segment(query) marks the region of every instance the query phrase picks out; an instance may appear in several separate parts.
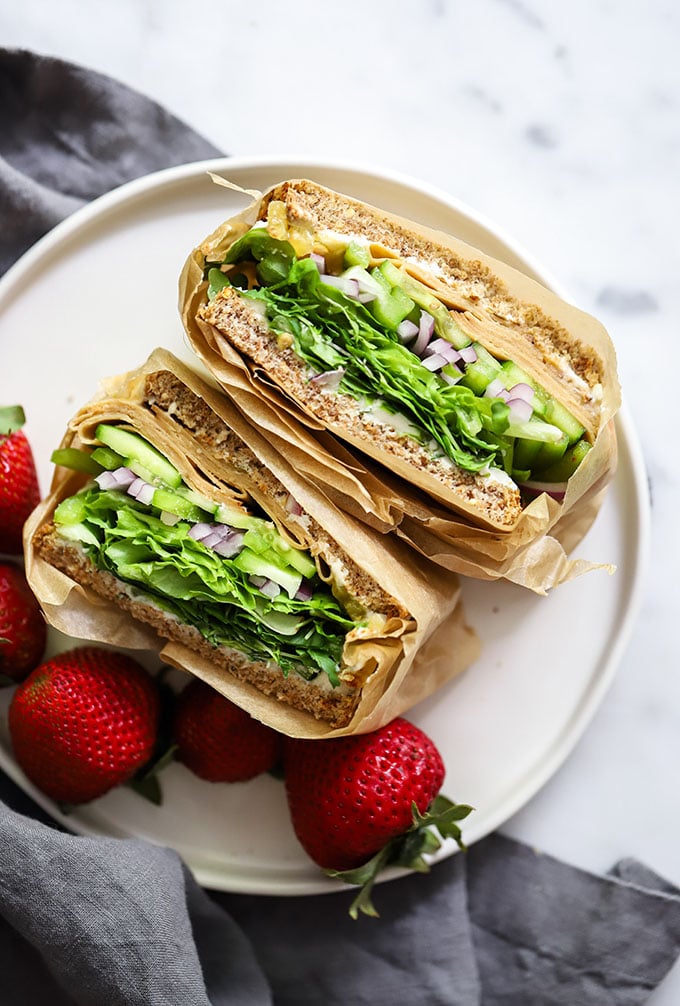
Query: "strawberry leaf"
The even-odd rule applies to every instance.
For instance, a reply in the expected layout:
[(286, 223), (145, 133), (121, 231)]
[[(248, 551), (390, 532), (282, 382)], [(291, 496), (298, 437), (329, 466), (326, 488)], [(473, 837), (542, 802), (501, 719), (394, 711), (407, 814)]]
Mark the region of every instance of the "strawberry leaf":
[(145, 774), (144, 776), (132, 778), (127, 785), (138, 794), (156, 806), (162, 806), (162, 792), (159, 780), (154, 774)]
[(18, 406), (10, 406), (0, 407), (0, 436), (7, 436), (19, 429), (25, 424), (25, 416), (23, 408)]
[(126, 784), (137, 793), (157, 806), (162, 805), (163, 799), (161, 784), (158, 777), (160, 772), (174, 760), (177, 746), (172, 739), (172, 716), (175, 699), (174, 693), (167, 681), (168, 674), (172, 669), (167, 666), (162, 666), (156, 677), (161, 700), (161, 710), (157, 738), (153, 754), (147, 763)]
[(383, 848), (364, 864), (354, 869), (341, 871), (326, 870), (327, 875), (341, 880), (345, 883), (358, 886), (360, 890), (350, 906), (349, 915), (356, 920), (360, 912), (372, 917), (380, 916), (371, 901), (372, 890), (379, 873), (388, 866), (404, 867), (419, 872), (429, 872), (430, 866), (424, 857), (437, 851), (442, 845), (442, 839), (450, 838), (455, 840), (462, 851), (466, 849), (458, 822), (468, 816), (474, 809), (468, 805), (455, 803), (443, 795), (438, 795), (424, 814), (420, 813), (414, 801), (412, 805), (413, 824), (406, 832), (387, 843)]
[(162, 806), (163, 796), (159, 778), (160, 771), (173, 761), (177, 748), (177, 744), (170, 744), (164, 751), (160, 752), (139, 772), (128, 781), (127, 785), (141, 796), (157, 806)]

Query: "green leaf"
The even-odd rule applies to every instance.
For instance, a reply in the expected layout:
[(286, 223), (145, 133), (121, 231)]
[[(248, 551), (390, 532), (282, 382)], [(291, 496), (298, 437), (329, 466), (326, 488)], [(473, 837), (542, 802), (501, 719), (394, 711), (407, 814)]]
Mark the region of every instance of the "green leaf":
[(466, 850), (457, 821), (467, 817), (474, 809), (468, 805), (455, 803), (440, 793), (424, 814), (420, 813), (414, 801), (412, 805), (413, 824), (405, 833), (393, 839), (365, 863), (354, 869), (342, 871), (325, 870), (327, 875), (341, 880), (345, 883), (358, 886), (360, 890), (350, 906), (349, 913), (354, 920), (361, 913), (374, 917), (379, 916), (372, 902), (372, 891), (378, 875), (388, 866), (397, 866), (424, 873), (429, 872), (430, 867), (425, 857), (437, 851), (441, 846), (441, 838), (454, 838), (462, 851)]
[[(55, 514), (55, 520), (77, 520), (78, 537), (95, 566), (142, 590), (154, 603), (196, 629), (215, 646), (228, 645), (259, 661), (275, 660), (285, 674), (294, 672), (310, 679), (322, 671), (335, 685), (346, 633), (356, 625), (317, 576), (307, 581), (314, 587), (312, 597), (306, 601), (290, 598), (284, 590), (274, 598), (267, 598), (250, 582), (248, 573), (189, 536), (190, 525), (184, 521), (166, 526), (150, 507), (143, 506), (124, 493), (102, 490), (94, 486), (61, 503)], [(61, 531), (67, 536), (73, 529), (69, 522)]]
[(421, 433), (420, 442), (434, 441), (446, 456), (466, 470), (478, 471), (490, 464), (502, 462), (502, 453), (497, 438), (499, 431), (507, 425), (507, 406), (501, 402), (500, 409), (489, 399), (477, 398), (469, 388), (447, 385), (435, 374), (423, 367), (421, 361), (390, 331), (380, 325), (367, 308), (335, 288), (321, 282), (317, 268), (309, 259), (296, 260), (286, 278), (243, 293), (244, 298), (260, 300), (266, 306), (268, 322), (273, 331), (293, 335), (295, 352), (317, 373), (342, 368), (344, 373), (339, 390), (363, 401), (378, 401), (409, 419)]
[(25, 423), (25, 413), (20, 405), (12, 406), (0, 407), (0, 435), (5, 436), (10, 434), (20, 429)]
[(147, 775), (140, 777), (133, 777), (127, 784), (127, 786), (156, 806), (161, 806), (163, 800), (161, 787), (158, 778), (154, 775)]
[(208, 300), (212, 300), (221, 289), (231, 285), (230, 278), (218, 268), (211, 268), (208, 272), (208, 289), (207, 294)]
[(72, 470), (78, 471), (95, 476), (99, 474), (104, 470), (102, 465), (92, 458), (89, 452), (75, 448), (62, 448), (53, 451), (50, 460), (55, 465), (68, 468)]

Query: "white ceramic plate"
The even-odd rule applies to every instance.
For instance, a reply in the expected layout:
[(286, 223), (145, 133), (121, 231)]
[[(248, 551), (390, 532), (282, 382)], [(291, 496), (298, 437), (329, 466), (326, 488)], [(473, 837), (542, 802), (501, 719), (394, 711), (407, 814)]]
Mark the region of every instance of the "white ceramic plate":
[[(192, 363), (177, 312), (177, 278), (188, 252), (221, 221), (246, 204), (242, 196), (211, 183), (206, 171), (217, 171), (243, 187), (262, 189), (287, 177), (305, 176), (458, 236), (554, 287), (546, 273), (485, 221), (447, 195), (403, 177), (350, 166), (298, 163), (284, 158), (212, 161), (163, 171), (127, 185), (99, 199), (58, 226), (25, 255), (0, 282), (1, 401), (23, 403), (43, 489), (51, 478), (50, 456), (74, 411), (95, 391), (99, 378), (136, 367), (160, 344)], [(531, 798), (568, 755), (605, 694), (626, 643), (637, 608), (646, 558), (648, 526), (646, 480), (635, 436), (624, 411), (617, 420), (620, 448), (620, 468), (598, 519), (576, 554), (586, 559), (616, 564), (615, 576), (595, 571), (541, 599), (513, 585), (465, 582), (464, 594), (469, 617), (484, 642), (483, 656), (472, 670), (408, 714), (436, 740), (447, 765), (446, 793), (477, 808), (464, 827), (468, 844), (494, 830)], [(13, 759), (6, 726), (7, 689), (0, 696), (0, 765), (26, 791), (72, 831), (91, 835), (138, 836), (176, 848), (202, 883), (223, 890), (291, 895), (335, 889), (300, 850), (289, 822), (282, 785), (269, 777), (231, 786), (201, 783), (180, 764), (164, 772), (164, 807), (155, 808), (127, 789), (118, 790), (64, 818), (25, 778)], [(51, 652), (74, 643), (51, 633)], [(448, 842), (440, 855), (452, 854), (456, 846)]]

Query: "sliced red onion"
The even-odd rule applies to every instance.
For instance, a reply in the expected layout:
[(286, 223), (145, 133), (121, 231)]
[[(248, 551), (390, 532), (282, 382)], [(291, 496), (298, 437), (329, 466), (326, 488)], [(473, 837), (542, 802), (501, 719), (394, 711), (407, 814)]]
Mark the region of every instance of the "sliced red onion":
[(112, 471), (104, 471), (95, 477), (95, 481), (102, 490), (116, 489), (120, 488)]
[(499, 379), (495, 377), (489, 384), (485, 390), (484, 395), (486, 397), (502, 398), (506, 403), (510, 395), (507, 390)]
[(211, 523), (199, 522), (192, 525), (192, 526), (188, 532), (188, 536), (194, 540), (201, 541), (213, 531), (214, 527)]
[(270, 579), (259, 575), (251, 575), (249, 578), (249, 582), (267, 596), (271, 598), (276, 597), (281, 591), (281, 587)]
[(528, 384), (521, 382), (509, 389), (509, 393), (512, 399), (521, 399), (533, 405), (535, 394), (534, 388), (533, 388)]
[(434, 318), (425, 312), (421, 311), (418, 335), (415, 342), (410, 348), (416, 355), (421, 356), (433, 335), (434, 329)]
[(476, 362), (477, 358), (477, 352), (471, 344), (460, 348), (459, 352), (460, 356), (464, 363), (468, 364)]
[(508, 398), (507, 403), (510, 410), (510, 418), (511, 422), (521, 424), (526, 423), (530, 420), (533, 413), (532, 404), (521, 398)]
[(450, 362), (447, 357), (438, 353), (436, 353), (422, 360), (422, 363), (424, 367), (433, 372), (439, 371)]
[(345, 368), (337, 368), (337, 369), (320, 373), (311, 378), (309, 382), (331, 391), (337, 391), (345, 372)]
[(151, 504), (153, 500), (155, 492), (155, 487), (151, 484), (145, 483), (137, 493), (136, 498), (139, 502), (145, 505)]
[(402, 343), (408, 343), (418, 335), (419, 328), (416, 324), (406, 318), (405, 320), (401, 322), (397, 328), (397, 335)]
[(297, 501), (292, 495), (293, 494), (288, 494), (286, 501), (285, 506), (287, 512), (296, 515), (300, 515), (303, 513), (303, 509)]
[(117, 486), (121, 488), (128, 488), (137, 477), (135, 473), (128, 467), (122, 466), (112, 472), (112, 474)]
[(531, 480), (520, 484), (520, 488), (525, 491), (530, 495), (535, 496), (545, 493), (560, 502), (562, 501), (565, 495), (567, 486), (567, 482), (555, 482), (551, 483), (545, 482), (540, 482)]
[(315, 263), (318, 269), (320, 274), (325, 274), (326, 270), (326, 265), (325, 258), (321, 255), (313, 252), (310, 256), (311, 260)]
[(224, 538), (212, 548), (216, 553), (225, 558), (230, 558), (238, 554), (244, 548), (244, 533), (236, 531)]
[(217, 545), (223, 541), (223, 535), (217, 530), (213, 528), (210, 533), (201, 539), (202, 544), (212, 549)]
[(452, 363), (457, 362), (460, 357), (458, 350), (446, 339), (439, 338), (431, 341), (426, 348), (422, 356), (425, 357), (438, 353), (444, 356)]
[(357, 294), (356, 300), (362, 304), (369, 303), (377, 299), (377, 295), (375, 293), (368, 291), (364, 291)]
[(147, 504), (151, 503), (155, 491), (155, 487), (141, 478), (137, 476), (127, 489), (128, 494), (132, 496), (142, 503)]
[(311, 586), (307, 583), (303, 582), (298, 590), (295, 595), (295, 599), (302, 601), (308, 601), (312, 599), (313, 593)]
[(360, 291), (358, 281), (353, 278), (338, 276), (334, 276), (323, 274), (321, 278), (322, 283), (332, 286), (342, 292), (346, 295), (353, 298), (357, 298)]

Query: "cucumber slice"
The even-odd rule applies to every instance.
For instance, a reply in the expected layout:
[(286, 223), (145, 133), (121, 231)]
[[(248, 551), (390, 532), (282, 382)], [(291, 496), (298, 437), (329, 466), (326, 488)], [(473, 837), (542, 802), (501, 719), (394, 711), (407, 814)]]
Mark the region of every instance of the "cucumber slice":
[(508, 437), (514, 437), (553, 444), (562, 443), (564, 434), (557, 426), (532, 418), (527, 423), (510, 424), (504, 432), (504, 435)]
[(91, 458), (104, 469), (113, 471), (125, 465), (125, 458), (119, 454), (107, 447), (98, 446), (92, 451)]
[(176, 490), (177, 494), (183, 497), (190, 502), (213, 516), (218, 508), (216, 503), (194, 490), (184, 485), (180, 485)]
[[(389, 292), (383, 290), (374, 300), (369, 302), (366, 306), (377, 322), (390, 330), (396, 330), (397, 326), (414, 310), (415, 302), (397, 287)], [(380, 285), (376, 283), (376, 289)]]
[(173, 488), (178, 487), (182, 482), (181, 476), (177, 469), (155, 448), (143, 438), (137, 434), (108, 424), (100, 424), (96, 430), (96, 438), (104, 444), (125, 457), (132, 469), (132, 462), (137, 461), (154, 476)]
[(513, 461), (514, 468), (518, 470), (533, 470), (535, 460), (542, 446), (540, 441), (535, 441), (524, 439), (517, 439), (515, 443)]
[(292, 636), (297, 632), (302, 623), (302, 618), (294, 614), (271, 610), (265, 612), (256, 607), (255, 616), (265, 625), (281, 635)]
[(541, 477), (541, 481), (550, 482), (563, 482), (568, 480), (581, 463), (591, 448), (591, 446), (584, 438), (568, 449), (560, 460), (540, 473)]
[(192, 522), (204, 521), (211, 515), (183, 496), (166, 489), (159, 488), (154, 491), (152, 502), (153, 506), (161, 510), (175, 515)]
[(507, 389), (518, 383), (526, 383), (534, 389), (535, 395), (533, 403), (534, 413), (541, 417), (544, 421), (556, 426), (568, 436), (569, 445), (577, 442), (583, 435), (585, 431), (582, 426), (569, 411), (540, 386), (533, 378), (512, 361), (505, 361), (502, 365), (502, 372), (501, 379)]
[(93, 458), (91, 453), (75, 448), (63, 448), (52, 451), (51, 462), (56, 465), (95, 476), (99, 474), (104, 470), (102, 465)]
[(561, 440), (555, 443), (547, 442), (542, 442), (540, 445), (532, 466), (532, 472), (542, 474), (543, 470), (556, 463), (561, 459), (569, 445), (567, 434), (562, 434)]
[(151, 483), (158, 483), (158, 478), (147, 468), (138, 461), (134, 459), (126, 459), (125, 462), (127, 467), (146, 482)]
[(368, 248), (356, 241), (352, 240), (349, 243), (344, 253), (344, 267), (361, 266), (364, 270), (369, 266), (370, 256)]
[(282, 543), (287, 549), (284, 553), (285, 558), (289, 566), (301, 573), (303, 577), (310, 578), (318, 573), (315, 563), (307, 553), (294, 547), (286, 545), (288, 544), (282, 541)]
[(500, 363), (486, 350), (478, 342), (472, 344), (478, 359), (474, 362), (466, 365), (463, 378), (460, 383), (473, 391), (475, 395), (481, 396), (490, 382), (501, 374), (502, 369)]
[(391, 286), (393, 294), (396, 289), (400, 289), (416, 304), (435, 318), (435, 332), (442, 338), (447, 339), (455, 348), (459, 349), (470, 344), (470, 338), (460, 327), (453, 316), (431, 289), (396, 266), (390, 260), (386, 260), (381, 265), (371, 272), (371, 276), (380, 272)]
[(216, 522), (223, 523), (235, 528), (246, 530), (257, 526), (258, 518), (248, 514), (239, 508), (228, 504), (219, 504), (214, 513)]
[(570, 444), (574, 444), (582, 438), (586, 429), (575, 419), (568, 410), (552, 397), (549, 397), (545, 411), (545, 420), (559, 427), (567, 436)]
[(244, 543), (264, 559), (286, 570), (300, 572), (304, 578), (309, 578), (315, 575), (317, 571), (314, 562), (303, 552), (290, 546), (277, 533), (270, 546), (263, 550), (253, 546), (252, 541), (249, 537), (252, 532), (248, 532)]
[(282, 569), (277, 565), (261, 557), (248, 548), (244, 548), (233, 561), (234, 565), (246, 573), (265, 577), (272, 580), (285, 590), (290, 598), (294, 597), (302, 583), (302, 575), (297, 572), (293, 573)]

